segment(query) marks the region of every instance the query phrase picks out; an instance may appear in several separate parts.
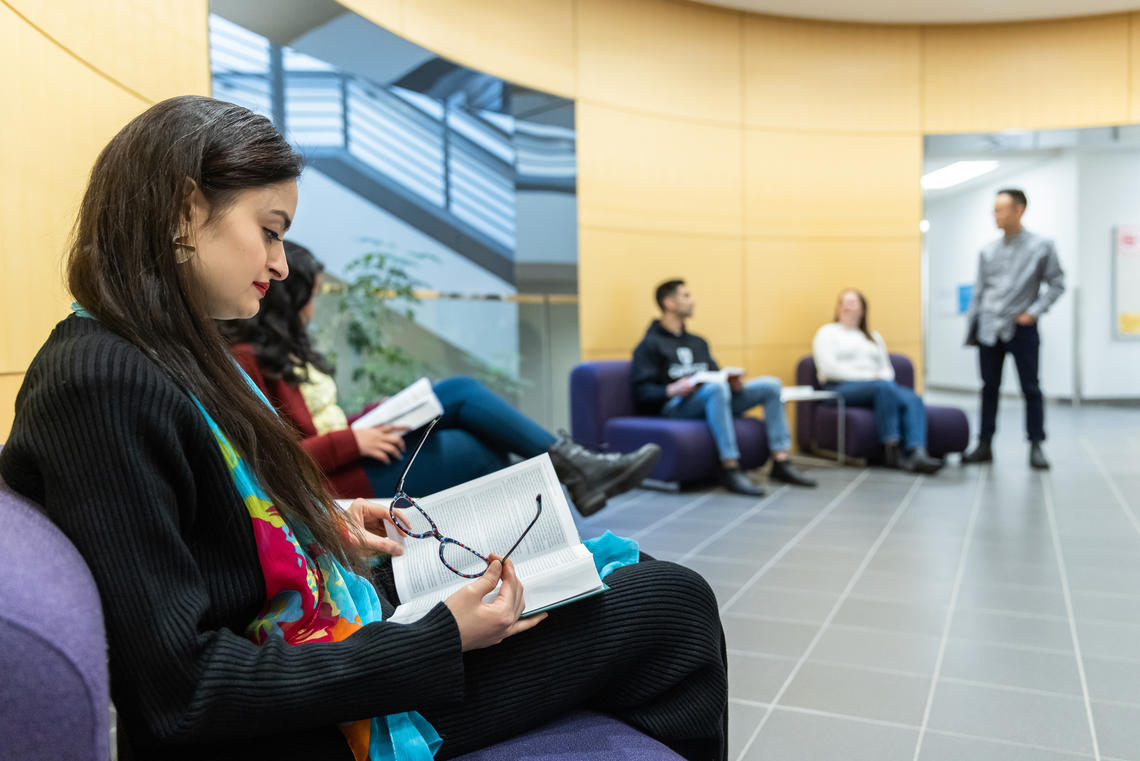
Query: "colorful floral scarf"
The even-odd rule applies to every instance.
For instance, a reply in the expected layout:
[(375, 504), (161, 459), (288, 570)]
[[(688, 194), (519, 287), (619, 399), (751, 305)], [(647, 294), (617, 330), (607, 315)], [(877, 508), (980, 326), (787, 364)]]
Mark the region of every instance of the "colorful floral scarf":
[[(266, 585), (267, 604), (246, 630), (245, 635), (260, 645), (276, 636), (293, 645), (343, 640), (368, 623), (382, 620), (382, 607), (371, 583), (344, 567), (317, 543), (304, 525), (291, 526), (270, 501), (251, 470), (198, 400), (194, 399), (219, 445), (234, 483), (249, 513)], [(430, 761), (442, 742), (434, 728), (416, 711), (341, 724), (341, 728), (357, 761)], [(251, 387), (268, 406), (269, 402), (246, 375)]]

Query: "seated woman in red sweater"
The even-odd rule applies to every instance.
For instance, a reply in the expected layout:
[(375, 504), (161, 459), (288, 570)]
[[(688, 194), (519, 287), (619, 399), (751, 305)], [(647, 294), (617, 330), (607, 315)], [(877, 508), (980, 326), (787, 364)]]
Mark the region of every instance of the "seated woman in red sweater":
[[(323, 267), (307, 248), (286, 240), (285, 249), (290, 273), (287, 279), (272, 283), (255, 318), (219, 323), (237, 361), (302, 438), (302, 445), (319, 465), (339, 498), (391, 496), (401, 471), (407, 430), (390, 426), (356, 429), (336, 402), (336, 386), (327, 361), (313, 347), (307, 332)], [(588, 516), (605, 505), (606, 499), (631, 489), (650, 473), (660, 454), (660, 448), (651, 443), (630, 454), (596, 454), (565, 438), (556, 438), (473, 379), (458, 376), (435, 384), (433, 388), (443, 407), (443, 415), (418, 455), (417, 468), (408, 475), (407, 491), (417, 494), (430, 494), (505, 467), (511, 454), (529, 458), (548, 452), (578, 511)]]

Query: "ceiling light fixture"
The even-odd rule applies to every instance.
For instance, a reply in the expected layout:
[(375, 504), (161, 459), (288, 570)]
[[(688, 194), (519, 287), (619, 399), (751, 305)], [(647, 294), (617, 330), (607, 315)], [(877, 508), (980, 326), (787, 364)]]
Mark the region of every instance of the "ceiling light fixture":
[(925, 190), (936, 190), (948, 188), (994, 171), (999, 166), (999, 162), (995, 160), (981, 160), (977, 161), (958, 161), (922, 176), (921, 181), (921, 187)]

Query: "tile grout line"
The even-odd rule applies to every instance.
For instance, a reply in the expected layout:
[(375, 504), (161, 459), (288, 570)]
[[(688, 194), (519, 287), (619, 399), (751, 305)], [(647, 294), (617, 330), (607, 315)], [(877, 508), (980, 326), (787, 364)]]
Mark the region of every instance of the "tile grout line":
[[(776, 694), (768, 708), (740, 752), (737, 761), (741, 761), (758, 737), (780, 701), (823, 636), (832, 620), (836, 617), (840, 609), (896, 523), (910, 506), (924, 479), (923, 476), (918, 476), (870, 548), (866, 551), (863, 560), (853, 574), (823, 622)], [(852, 484), (857, 485), (858, 479)]]
[(741, 523), (761, 512), (773, 503), (788, 490), (789, 486), (785, 485), (780, 487), (775, 491), (761, 500), (754, 506), (723, 526), (718, 530), (696, 545), (678, 559), (678, 563), (684, 563), (725, 534), (729, 532)]
[(975, 487), (975, 494), (970, 516), (965, 533), (965, 540), (961, 549), (950, 601), (945, 620), (934, 669), (913, 756), (914, 761), (918, 761), (927, 729), (949, 638), (949, 634), (963, 581), (968, 556), (983, 497), (983, 488), (989, 469), (984, 467), (980, 472)]
[(611, 520), (614, 516), (625, 512), (628, 508), (638, 504), (647, 499), (649, 495), (653, 493), (649, 490), (641, 489), (639, 494), (633, 495), (617, 504), (610, 503), (610, 509), (603, 512), (600, 511), (592, 516), (582, 518), (583, 525), (590, 525), (598, 519), (604, 517)]
[(630, 533), (629, 538), (635, 539), (671, 522), (682, 515), (694, 509), (710, 499), (714, 496), (714, 492), (710, 491), (693, 499), (650, 524), (634, 532)]
[(1099, 744), (1080, 644), (1073, 608), (1066, 566), (1061, 548), (1059, 531), (1056, 518), (1056, 513), (1050, 479), (1045, 473), (1041, 473), (1040, 478), (1044, 491), (1044, 501), (1053, 541), (1054, 550), (1061, 577), (1062, 590), (1068, 615), (1068, 622), (1080, 681), (1093, 749), (1094, 760), (1100, 761), (1101, 757)]
[(736, 593), (725, 603), (719, 608), (722, 614), (747, 592), (759, 579), (778, 563), (781, 558), (797, 545), (801, 538), (811, 531), (854, 491), (870, 473), (870, 469), (864, 468), (862, 472), (854, 479), (824, 508), (789, 540), (782, 548), (748, 579)]
[[(1094, 759), (1089, 754), (1018, 741), (944, 729), (927, 729), (928, 734), (971, 740), (1009, 747), (1037, 750), (1069, 756), (1080, 759)], [(917, 726), (909, 724), (822, 710), (795, 706), (779, 705), (773, 707), (776, 711), (821, 717), (875, 726), (882, 726), (907, 730), (919, 730)], [(771, 708), (774, 704), (737, 698), (729, 698), (729, 703), (757, 708)], [(1101, 757), (1101, 761), (1119, 761), (1111, 757)]]
[(1107, 468), (1086, 437), (1082, 436), (1077, 437), (1081, 445), (1089, 455), (1099, 471), (1108, 484), (1111, 491), (1135, 530), (1140, 534), (1140, 522), (1115, 482)]

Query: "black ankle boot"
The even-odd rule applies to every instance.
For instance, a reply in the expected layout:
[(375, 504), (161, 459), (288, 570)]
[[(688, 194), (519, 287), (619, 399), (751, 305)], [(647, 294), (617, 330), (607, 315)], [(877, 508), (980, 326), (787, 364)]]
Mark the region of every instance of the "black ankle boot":
[(900, 461), (900, 466), (904, 471), (931, 474), (935, 473), (943, 467), (943, 463), (941, 460), (931, 457), (927, 452), (924, 447), (916, 447), (904, 455)]
[(607, 499), (623, 493), (637, 486), (652, 471), (662, 452), (657, 444), (647, 444), (630, 454), (602, 454), (589, 451), (564, 434), (548, 450), (558, 478), (567, 488), (576, 509), (584, 516), (589, 516), (604, 507)]
[(1039, 470), (1048, 470), (1050, 465), (1043, 452), (1040, 442), (1031, 442), (1029, 462), (1032, 468)]
[(813, 487), (817, 486), (817, 481), (808, 478), (801, 472), (788, 460), (774, 460), (771, 467), (769, 478), (774, 481), (778, 481), (789, 484), (806, 487)]
[(900, 467), (901, 455), (899, 446), (897, 442), (888, 442), (883, 445), (883, 467), (896, 469)]
[(725, 468), (722, 472), (722, 484), (729, 490), (735, 493), (755, 497), (764, 497), (766, 493), (764, 489), (754, 483), (743, 473), (739, 467)]
[(993, 458), (991, 443), (988, 439), (980, 439), (974, 449), (962, 456), (961, 461), (964, 464), (972, 464), (992, 462)]

